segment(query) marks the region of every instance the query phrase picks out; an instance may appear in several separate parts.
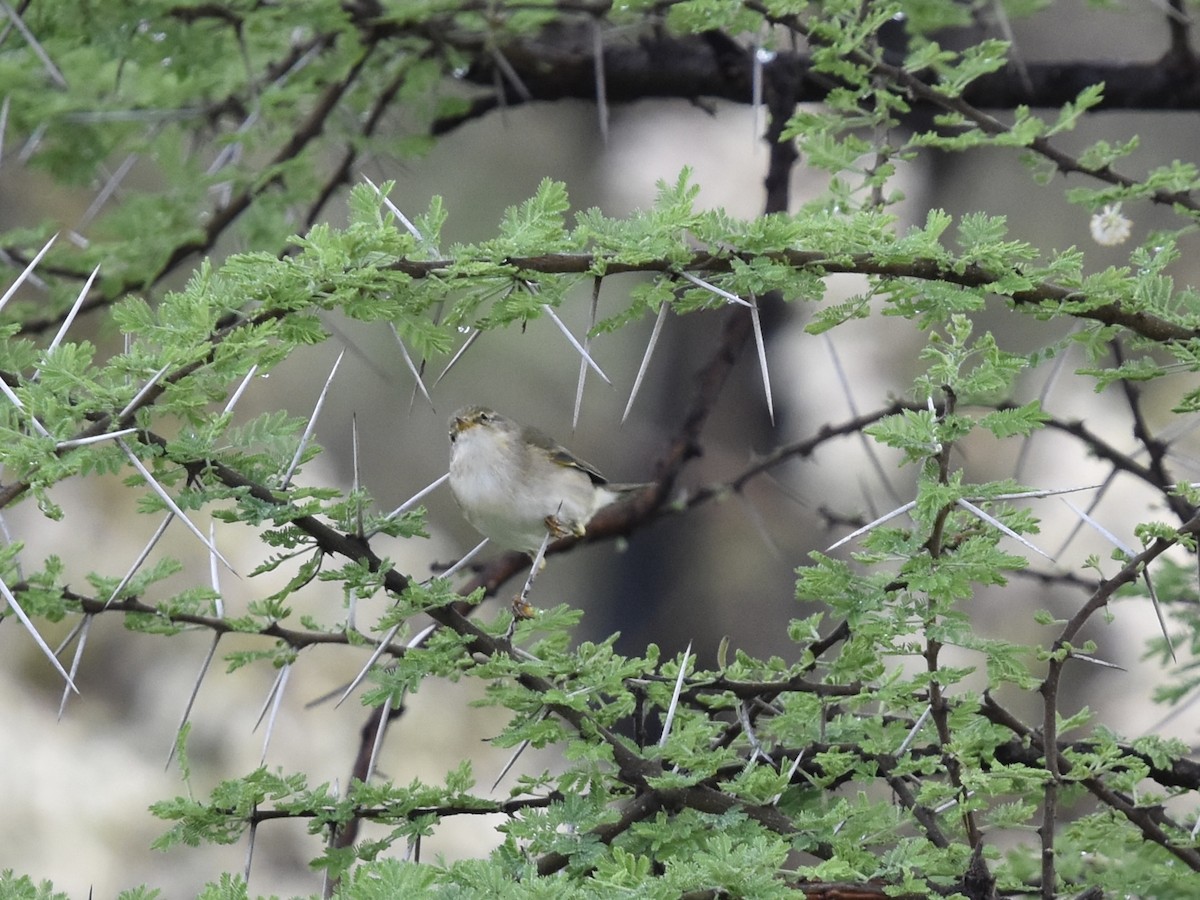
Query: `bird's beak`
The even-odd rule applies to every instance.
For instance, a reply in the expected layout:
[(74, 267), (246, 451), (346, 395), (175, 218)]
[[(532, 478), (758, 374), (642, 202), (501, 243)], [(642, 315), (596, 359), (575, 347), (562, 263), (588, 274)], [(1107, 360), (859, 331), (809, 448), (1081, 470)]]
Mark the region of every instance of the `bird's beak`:
[(455, 416), (452, 421), (451, 430), (455, 436), (474, 426), (477, 422), (468, 417), (459, 416)]

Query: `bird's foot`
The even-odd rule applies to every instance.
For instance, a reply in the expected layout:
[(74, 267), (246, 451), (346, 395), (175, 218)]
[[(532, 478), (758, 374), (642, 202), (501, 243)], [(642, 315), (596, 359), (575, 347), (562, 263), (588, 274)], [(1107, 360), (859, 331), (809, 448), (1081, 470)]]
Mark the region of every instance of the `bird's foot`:
[(582, 537), (585, 533), (585, 527), (578, 523), (565, 522), (554, 515), (549, 515), (543, 520), (552, 539), (556, 540), (568, 537)]

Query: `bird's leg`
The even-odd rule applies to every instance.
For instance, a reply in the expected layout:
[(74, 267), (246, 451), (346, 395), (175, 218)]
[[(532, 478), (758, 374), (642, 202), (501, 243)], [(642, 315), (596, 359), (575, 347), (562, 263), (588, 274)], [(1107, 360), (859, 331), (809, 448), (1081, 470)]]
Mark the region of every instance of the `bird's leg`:
[(513, 599), (512, 608), (514, 617), (510, 626), (507, 637), (511, 639), (511, 634), (518, 619), (532, 619), (535, 608), (529, 603), (527, 598), (537, 574), (543, 565), (546, 550), (554, 535), (548, 530), (537, 552), (534, 557), (530, 571), (522, 591)]

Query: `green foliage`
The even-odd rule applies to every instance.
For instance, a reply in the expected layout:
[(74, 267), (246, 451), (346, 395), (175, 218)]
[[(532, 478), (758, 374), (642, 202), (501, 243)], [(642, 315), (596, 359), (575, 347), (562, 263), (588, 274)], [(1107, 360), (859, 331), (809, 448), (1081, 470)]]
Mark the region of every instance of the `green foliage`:
[(68, 894), (54, 891), (50, 882), (46, 881), (36, 883), (27, 876), (17, 876), (11, 868), (0, 871), (0, 896), (14, 900), (68, 900)]
[[(1200, 387), (1175, 375), (1200, 371), (1200, 296), (1176, 277), (1195, 237), (1200, 169), (1176, 159), (1129, 177), (1139, 138), (1101, 139), (1069, 156), (1053, 142), (1105, 102), (1105, 86), (1093, 83), (1044, 119), (1020, 105), (1002, 120), (971, 105), (971, 90), (1013, 63), (1009, 42), (987, 39), (951, 51), (936, 43), (942, 29), (970, 23), (965, 4), (697, 0), (582, 10), (588, 27), (635, 26), (685, 42), (761, 34), (779, 53), (803, 44), (806, 78), (827, 92), (771, 122), (829, 185), (801, 208), (742, 220), (700, 205), (701, 185), (688, 167), (628, 216), (573, 209), (567, 183), (549, 178), (501, 215), (487, 239), (443, 247), (448, 210), (439, 196), (409, 222), (386, 198), (393, 185), (357, 184), (345, 193), (346, 223), (323, 223), (323, 209), (364, 151), (428, 151), (436, 134), (479, 113), (461, 86), (490, 66), (502, 90), (528, 91), (516, 69), (539, 40), (581, 20), (568, 4), (318, 3), (299, 4), (39, 3), (21, 9), (24, 30), (0, 42), (5, 129), (29, 142), (25, 162), (63, 185), (89, 185), (113, 159), (143, 157), (155, 174), (106, 207), (82, 249), (60, 240), (34, 271), (47, 287), (38, 304), (18, 295), (2, 312), (0, 350), (0, 508), (29, 499), (47, 519), (67, 519), (64, 486), (86, 479), (111, 485), (155, 523), (203, 512), (264, 548), (253, 601), (237, 614), (226, 611), (217, 576), (198, 580), (186, 561), (157, 552), (78, 573), (63, 549), (34, 562), (16, 537), (0, 547), (0, 574), (12, 629), (120, 615), (132, 641), (198, 629), (239, 639), (220, 651), (227, 672), (262, 668), (283, 677), (318, 651), (378, 649), (363, 677), (362, 704), (392, 712), (437, 681), (466, 682), (507, 718), (489, 739), (496, 748), (553, 748), (560, 764), (514, 775), (506, 799), (478, 785), (469, 762), (448, 759), (441, 781), (400, 784), (377, 772), (340, 790), (302, 773), (260, 767), (195, 794), (186, 722), (174, 744), (188, 794), (150, 807), (167, 828), (156, 849), (235, 844), (279, 819), (303, 822), (315, 847), (310, 862), (346, 898), (422, 896), (797, 896), (816, 881), (868, 885), (903, 896), (961, 896), (975, 849), (1000, 893), (1192, 896), (1198, 863), (1192, 829), (1199, 778), (1183, 744), (1153, 736), (1130, 740), (1061, 690), (1079, 666), (1103, 661), (1082, 627), (1112, 604), (1161, 607), (1165, 629), (1147, 651), (1167, 671), (1155, 699), (1182, 705), (1200, 688), (1200, 620), (1194, 576), (1197, 488), (1169, 476), (1171, 439), (1143, 410), (1143, 387), (1168, 395), (1157, 415), (1200, 410)], [(566, 605), (480, 623), (466, 617), (497, 583), (461, 595), (452, 578), (421, 579), (403, 568), (428, 532), (423, 507), (387, 515), (365, 488), (313, 483), (321, 448), (306, 419), (276, 408), (243, 417), (234, 407), (245, 383), (309, 361), (342, 320), (388, 327), (430, 368), (451, 361), (467, 332), (513, 329), (573, 303), (591, 287), (621, 298), (590, 335), (595, 338), (668, 310), (706, 329), (714, 314), (766, 302), (804, 314), (808, 335), (829, 334), (879, 314), (921, 340), (917, 370), (892, 403), (845, 426), (826, 425), (709, 492), (663, 499), (631, 532), (667, 512), (683, 513), (827, 442), (852, 434), (910, 477), (902, 499), (796, 569), (788, 654), (761, 659), (747, 649), (723, 647), (715, 666), (693, 656), (617, 652), (617, 637), (578, 642), (579, 612)], [(1005, 596), (1042, 558), (1039, 492), (1010, 477), (979, 476), (974, 461), (1054, 430), (1153, 491), (1162, 508), (1130, 511), (1120, 527), (1144, 548), (1088, 558), (1082, 573), (1034, 572), (1085, 593), (1069, 610), (1015, 612), (1022, 638), (996, 637), (978, 626), (981, 601)], [(1158, 204), (1179, 218), (1106, 267), (1078, 248), (1037, 247), (991, 211), (924, 210), (923, 224), (903, 225), (894, 173), (927, 154), (985, 152), (1027, 163), (1053, 204), (1099, 213)], [(1141, 455), (1121, 449), (1028, 395), (1027, 378), (1072, 350), (1088, 357), (1075, 373), (1124, 398)], [(400, 863), (398, 857), (457, 816), (500, 816), (495, 846), (459, 862)], [(97, 262), (103, 272), (83, 300), (106, 317), (102, 338), (52, 340)], [(5, 283), (14, 283), (53, 229), (43, 225), (0, 234)], [(0, 872), (0, 896), (57, 899), (51, 884)], [(249, 898), (246, 882), (226, 872), (200, 890), (210, 900)], [(995, 321), (1025, 316), (1038, 345), (1013, 347)], [(402, 104), (407, 137), (377, 134), (391, 104)], [(904, 12), (909, 42), (901, 53), (879, 37)], [(856, 276), (852, 295), (825, 299), (832, 275)], [(354, 624), (358, 602), (387, 601), (374, 622)], [(1042, 2), (1005, 4), (1010, 17), (1034, 16)], [(340, 841), (360, 821), (379, 826), (371, 837)], [(686, 430), (676, 444), (689, 459), (701, 438)], [(742, 352), (721, 343), (710, 372)], [(144, 886), (120, 894), (129, 900), (160, 895)], [(300, 611), (318, 594), (329, 614)], [(164, 283), (199, 255), (189, 278)], [(1052, 174), (1073, 173), (1061, 196)]]

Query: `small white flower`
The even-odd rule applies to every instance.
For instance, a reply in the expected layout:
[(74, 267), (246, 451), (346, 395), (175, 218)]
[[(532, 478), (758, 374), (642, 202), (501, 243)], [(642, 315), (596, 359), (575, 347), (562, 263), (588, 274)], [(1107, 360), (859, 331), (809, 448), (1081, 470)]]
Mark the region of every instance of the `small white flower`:
[(1101, 211), (1092, 215), (1089, 225), (1092, 237), (1099, 244), (1103, 246), (1113, 246), (1124, 242), (1130, 237), (1132, 221), (1121, 213), (1121, 203), (1106, 204)]

